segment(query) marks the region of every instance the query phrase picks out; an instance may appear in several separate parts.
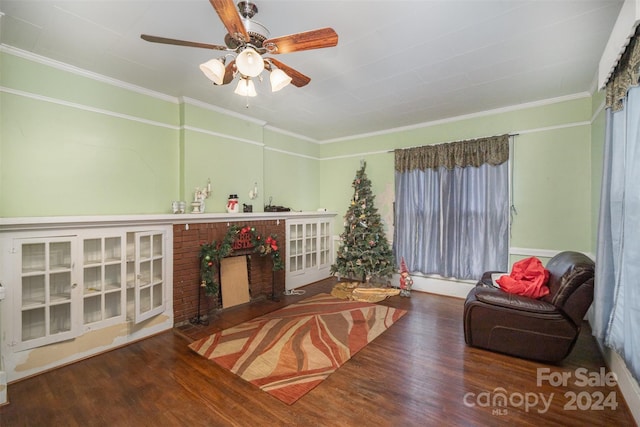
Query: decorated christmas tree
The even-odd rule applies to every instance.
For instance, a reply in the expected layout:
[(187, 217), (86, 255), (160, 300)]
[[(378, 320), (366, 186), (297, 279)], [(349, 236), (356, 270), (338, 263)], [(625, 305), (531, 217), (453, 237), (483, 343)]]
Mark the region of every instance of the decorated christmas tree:
[(384, 232), (380, 216), (374, 204), (374, 196), (371, 190), (371, 182), (365, 173), (366, 163), (363, 162), (361, 168), (357, 173), (352, 185), (354, 192), (350, 205), (345, 216), (345, 227), (341, 237), (341, 244), (337, 252), (336, 263), (331, 266), (331, 273), (342, 277), (360, 280), (364, 282), (379, 281), (390, 278), (394, 271), (394, 261), (392, 251)]

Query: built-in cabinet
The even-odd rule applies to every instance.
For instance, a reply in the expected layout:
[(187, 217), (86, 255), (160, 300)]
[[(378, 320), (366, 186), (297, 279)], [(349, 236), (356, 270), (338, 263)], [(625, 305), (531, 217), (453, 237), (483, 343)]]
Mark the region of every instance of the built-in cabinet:
[(332, 219), (312, 217), (312, 218), (286, 220), (286, 226), (287, 234), (286, 238), (287, 248), (286, 276), (285, 281), (287, 290), (292, 289), (329, 277), (333, 253)]
[[(0, 232), (0, 280), (4, 293), (1, 316), (2, 356), (10, 381), (101, 352), (173, 327), (172, 299), (172, 226), (152, 224), (102, 226), (93, 222), (88, 226), (74, 228), (66, 223), (59, 227), (36, 224), (26, 226), (16, 225), (17, 230)], [(49, 345), (57, 345), (41, 362), (32, 353), (47, 352)]]
[(70, 339), (87, 331), (126, 321), (140, 322), (163, 312), (165, 308), (165, 231), (116, 231), (82, 232), (77, 235), (13, 239), (10, 251), (19, 268), (12, 269), (20, 275), (15, 282), (20, 284), (16, 297), (20, 304), (14, 305), (16, 324), (10, 345), (17, 350), (23, 350)]

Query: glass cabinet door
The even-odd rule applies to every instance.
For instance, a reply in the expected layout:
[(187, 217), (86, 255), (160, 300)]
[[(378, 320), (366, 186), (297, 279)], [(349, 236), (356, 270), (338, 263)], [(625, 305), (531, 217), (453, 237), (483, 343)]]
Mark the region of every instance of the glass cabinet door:
[(305, 268), (310, 268), (317, 267), (317, 262), (318, 258), (317, 253), (317, 238), (318, 224), (314, 222), (305, 224), (304, 250), (305, 256)]
[(288, 223), (287, 249), (288, 259), (287, 270), (289, 273), (296, 272), (301, 272), (306, 269), (319, 268), (329, 266), (331, 262), (332, 238), (331, 222), (322, 220), (321, 221), (293, 222)]
[(329, 221), (321, 221), (318, 225), (319, 229), (318, 236), (318, 261), (320, 266), (325, 266), (330, 265), (331, 261), (332, 261), (331, 256), (332, 245), (331, 224)]
[(123, 253), (122, 236), (116, 235), (114, 236), (103, 236), (84, 239), (82, 252), (83, 266), (83, 324), (86, 325), (112, 319), (120, 319), (124, 313), (123, 307), (124, 303), (123, 270)]
[(303, 261), (304, 257), (303, 242), (304, 244), (303, 231), (303, 224), (297, 223), (290, 223), (288, 227), (287, 249), (288, 259), (287, 267), (289, 273), (300, 272), (304, 271), (304, 266)]
[(74, 321), (76, 308), (72, 301), (72, 294), (77, 285), (73, 268), (74, 238), (63, 237), (43, 239), (21, 239), (16, 241), (14, 246), (21, 264), (17, 270), (19, 278), (18, 295), (20, 314), (17, 319), (16, 344), (21, 350), (71, 338), (77, 335), (78, 330)]
[(288, 290), (320, 280), (329, 276), (332, 261), (333, 251), (332, 221), (321, 218), (313, 218), (311, 219), (301, 219), (287, 220), (286, 236), (287, 248), (286, 252), (287, 256), (285, 287)]
[[(132, 263), (128, 259), (127, 286), (130, 282), (130, 271), (133, 267), (134, 288), (132, 288), (134, 300), (134, 312), (135, 324), (147, 319), (165, 311), (165, 279), (164, 256), (165, 250), (164, 246), (165, 232), (140, 232), (133, 235), (134, 252), (135, 256)], [(127, 237), (129, 242), (131, 237)]]

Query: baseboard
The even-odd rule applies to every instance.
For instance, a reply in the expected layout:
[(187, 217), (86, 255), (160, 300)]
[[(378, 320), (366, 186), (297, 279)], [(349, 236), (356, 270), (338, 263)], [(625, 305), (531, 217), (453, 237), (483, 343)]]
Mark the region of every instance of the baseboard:
[(597, 341), (606, 364), (611, 372), (614, 372), (617, 378), (618, 386), (626, 402), (635, 421), (636, 425), (640, 425), (640, 386), (626, 366), (624, 360), (613, 350), (603, 345), (601, 341), (597, 339)]
[[(475, 286), (476, 282), (464, 281), (428, 276), (416, 275), (412, 275), (413, 283), (412, 289), (418, 291), (453, 297), (464, 299), (472, 288)], [(392, 285), (396, 286), (399, 282), (399, 274), (394, 274), (391, 280)]]
[(0, 371), (0, 406), (4, 405), (4, 404), (8, 403), (7, 392), (7, 376), (5, 371)]

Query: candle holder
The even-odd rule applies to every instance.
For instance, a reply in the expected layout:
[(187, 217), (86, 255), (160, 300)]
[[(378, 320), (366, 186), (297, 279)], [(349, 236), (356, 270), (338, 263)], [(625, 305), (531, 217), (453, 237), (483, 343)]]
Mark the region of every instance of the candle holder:
[(211, 181), (209, 177), (206, 187), (200, 190), (200, 187), (196, 187), (195, 189), (193, 202), (191, 203), (192, 209), (192, 213), (205, 213), (205, 199), (209, 198), (211, 194)]

